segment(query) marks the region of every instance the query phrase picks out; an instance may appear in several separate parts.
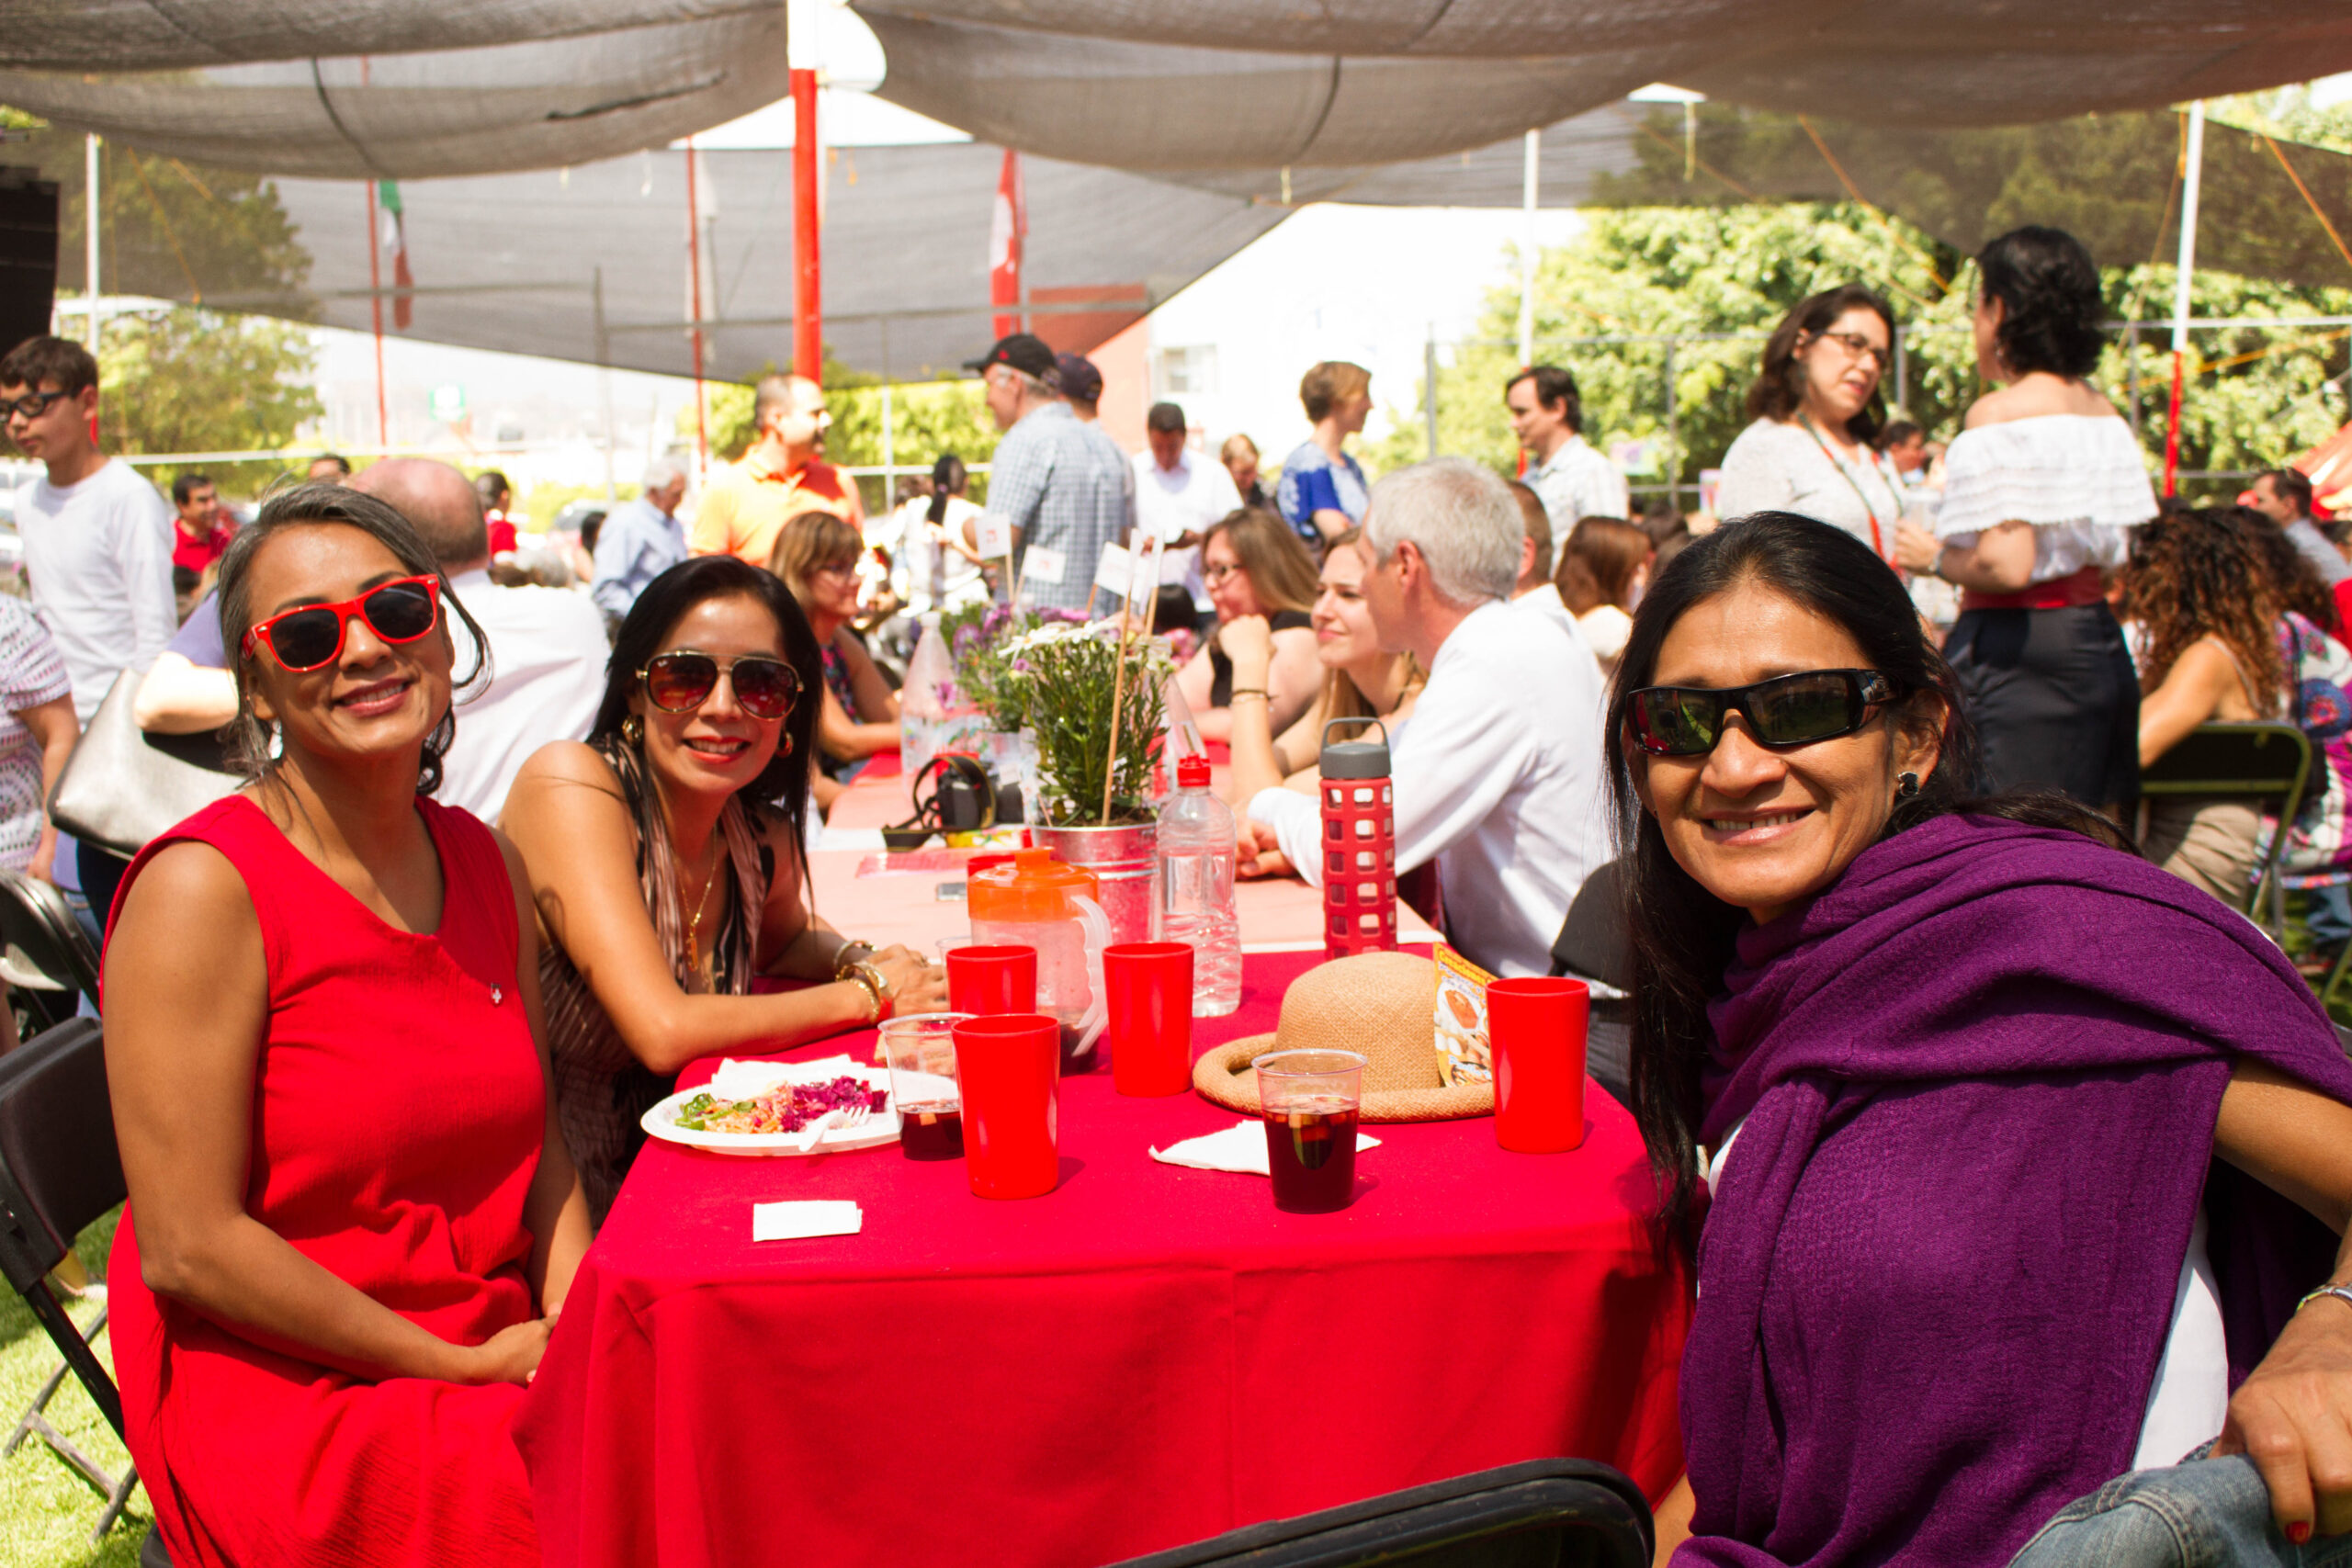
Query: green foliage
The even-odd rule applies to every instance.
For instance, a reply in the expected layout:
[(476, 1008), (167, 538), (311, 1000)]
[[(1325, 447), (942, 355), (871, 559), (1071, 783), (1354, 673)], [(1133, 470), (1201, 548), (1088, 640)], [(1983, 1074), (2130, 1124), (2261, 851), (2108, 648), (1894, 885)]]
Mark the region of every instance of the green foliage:
[[(107, 295), (136, 294), (235, 308), (266, 308), (275, 313), (312, 319), (316, 303), (304, 291), (312, 261), (270, 184), (262, 177), (204, 167), (102, 141), (100, 161), (101, 285)], [(62, 297), (85, 292), (85, 141), (82, 134), (61, 131), (20, 112), (0, 109), (0, 122), (33, 130), (25, 154), (11, 144), (8, 162), (32, 162), (61, 187), (61, 243), (56, 288)]]
[[(109, 317), (104, 324), (100, 352), (102, 434), (108, 450), (130, 454), (248, 450), (282, 448), (292, 442), (300, 426), (324, 412), (311, 382), (317, 352), (307, 328), (266, 318), (175, 308)], [(286, 470), (276, 462), (198, 465), (227, 493), (254, 494)], [(167, 486), (180, 469), (168, 466), (143, 470), (160, 486)]]
[[(1050, 622), (1001, 645), (1010, 658), (1001, 690), (1014, 697), (1038, 750), (1039, 821), (1079, 827), (1103, 822), (1107, 779), (1110, 824), (1152, 821), (1151, 763), (1162, 739), (1164, 682), (1173, 671), (1163, 641), (1139, 638), (1126, 646), (1125, 680), (1119, 678), (1121, 650), (1114, 621), (1090, 626)], [(1113, 743), (1114, 705), (1117, 716), (1115, 757)]]

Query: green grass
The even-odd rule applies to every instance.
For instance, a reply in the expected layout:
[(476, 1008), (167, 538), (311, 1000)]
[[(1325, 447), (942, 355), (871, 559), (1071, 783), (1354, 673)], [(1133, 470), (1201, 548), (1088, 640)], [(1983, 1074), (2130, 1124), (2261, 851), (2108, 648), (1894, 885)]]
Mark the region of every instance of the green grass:
[[(134, 1488), (127, 1510), (102, 1542), (93, 1543), (88, 1535), (104, 1506), (104, 1497), (36, 1437), (28, 1437), (15, 1453), (0, 1460), (0, 1568), (132, 1568), (149, 1528), (150, 1512), (143, 1487)], [(58, 1362), (57, 1352), (20, 1297), (0, 1287), (0, 1433), (13, 1431), (17, 1419)], [(111, 1473), (129, 1462), (121, 1444), (77, 1381), (69, 1377), (48, 1408), (50, 1421)], [(75, 1249), (94, 1278), (103, 1274), (116, 1224), (111, 1213), (79, 1236)], [(76, 1323), (86, 1325), (97, 1310), (91, 1304), (69, 1304)], [(110, 1339), (103, 1336), (96, 1346), (100, 1359), (111, 1367)]]

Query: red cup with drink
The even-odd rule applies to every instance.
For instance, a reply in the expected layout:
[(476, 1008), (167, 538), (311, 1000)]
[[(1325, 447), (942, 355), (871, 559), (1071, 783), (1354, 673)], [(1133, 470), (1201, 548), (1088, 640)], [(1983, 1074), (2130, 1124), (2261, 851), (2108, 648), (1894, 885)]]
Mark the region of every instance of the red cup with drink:
[(1139, 1097), (1165, 1097), (1187, 1092), (1191, 1087), (1194, 948), (1183, 942), (1111, 944), (1102, 953), (1107, 1007), (1107, 1030), (1115, 1089), (1119, 1094)]
[(1496, 979), (1485, 988), (1493, 1066), (1498, 1142), (1506, 1150), (1535, 1154), (1566, 1152), (1579, 1147), (1585, 1137), (1584, 1090), (1589, 992), (1584, 982), (1561, 976)]
[(960, 1085), (957, 1078), (953, 1032), (955, 1025), (967, 1021), (967, 1015), (944, 1012), (896, 1016), (881, 1023), (879, 1033), (891, 1080), (893, 1107), (899, 1120), (902, 1154), (913, 1160), (945, 1160), (964, 1156)]
[(972, 1191), (984, 1199), (1020, 1199), (1049, 1194), (1058, 1183), (1057, 1109), (1060, 1028), (1055, 1018), (1034, 1012), (965, 1018), (951, 1029), (960, 1092), (965, 1158)]

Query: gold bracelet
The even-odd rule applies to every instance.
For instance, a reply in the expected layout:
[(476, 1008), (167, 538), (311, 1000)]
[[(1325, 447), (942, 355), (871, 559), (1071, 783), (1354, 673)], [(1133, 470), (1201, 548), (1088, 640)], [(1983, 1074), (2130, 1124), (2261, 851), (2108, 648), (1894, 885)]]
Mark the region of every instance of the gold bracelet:
[(893, 990), (886, 976), (876, 965), (866, 960), (858, 960), (843, 964), (837, 972), (837, 978), (854, 978), (865, 985), (875, 1000), (877, 1011), (875, 1022), (891, 1016)]
[(853, 971), (839, 976), (839, 983), (852, 984), (862, 993), (867, 1002), (867, 1015), (864, 1021), (869, 1025), (878, 1024), (883, 1015), (881, 998), (873, 983), (865, 975)]
[(1261, 700), (1270, 700), (1268, 693), (1264, 689), (1248, 688), (1234, 688), (1229, 692), (1228, 704), (1232, 701), (1247, 696), (1256, 697)]

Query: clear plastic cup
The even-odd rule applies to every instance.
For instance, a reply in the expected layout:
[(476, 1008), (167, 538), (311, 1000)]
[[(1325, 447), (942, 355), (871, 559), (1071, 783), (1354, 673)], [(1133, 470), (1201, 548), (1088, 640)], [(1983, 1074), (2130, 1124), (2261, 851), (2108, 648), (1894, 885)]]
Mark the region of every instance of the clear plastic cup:
[(1341, 1050), (1303, 1049), (1270, 1053), (1255, 1059), (1256, 1081), (1267, 1135), (1274, 1205), (1282, 1211), (1304, 1213), (1329, 1213), (1349, 1207), (1354, 1197), (1353, 1171), (1361, 1102), (1362, 1074), (1369, 1062), (1363, 1055)]
[(961, 1092), (953, 1036), (954, 1025), (969, 1018), (968, 1014), (942, 1012), (897, 1016), (882, 1022), (879, 1038), (890, 1072), (893, 1103), (900, 1121), (902, 1155), (913, 1160), (959, 1159), (964, 1154)]

